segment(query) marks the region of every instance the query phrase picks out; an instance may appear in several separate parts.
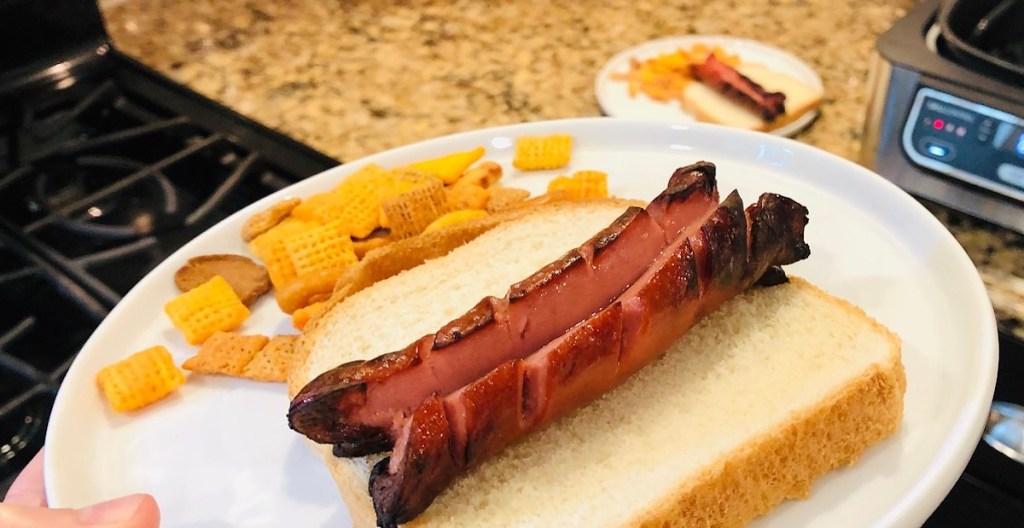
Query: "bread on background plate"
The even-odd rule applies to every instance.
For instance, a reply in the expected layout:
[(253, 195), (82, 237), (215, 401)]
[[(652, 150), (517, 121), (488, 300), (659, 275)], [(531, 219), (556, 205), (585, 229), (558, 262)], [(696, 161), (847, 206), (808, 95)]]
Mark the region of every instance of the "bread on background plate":
[(820, 90), (790, 76), (759, 64), (750, 63), (737, 66), (736, 70), (760, 85), (768, 92), (783, 92), (786, 96), (785, 105), (786, 113), (771, 122), (766, 122), (757, 115), (733, 102), (707, 85), (700, 82), (689, 82), (683, 92), (682, 107), (701, 121), (750, 130), (771, 131), (782, 127), (820, 106), (823, 96)]

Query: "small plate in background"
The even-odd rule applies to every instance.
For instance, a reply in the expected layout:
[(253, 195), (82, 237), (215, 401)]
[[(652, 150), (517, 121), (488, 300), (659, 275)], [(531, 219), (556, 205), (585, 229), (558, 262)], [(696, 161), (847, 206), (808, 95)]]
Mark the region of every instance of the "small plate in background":
[[(631, 59), (644, 60), (680, 49), (689, 49), (698, 44), (703, 44), (710, 48), (718, 46), (728, 53), (738, 55), (744, 63), (761, 64), (770, 69), (790, 76), (824, 93), (824, 88), (821, 78), (806, 62), (783, 50), (758, 41), (725, 36), (687, 35), (689, 36), (670, 37), (647, 42), (621, 52), (608, 61), (600, 71), (595, 82), (595, 92), (599, 104), (605, 114), (614, 117), (674, 122), (696, 122), (695, 116), (683, 109), (677, 101), (665, 103), (656, 101), (641, 93), (632, 98), (628, 91), (628, 82), (611, 79), (613, 74), (629, 72)], [(816, 109), (802, 115), (792, 122), (769, 132), (781, 136), (792, 136), (807, 127), (819, 115)]]

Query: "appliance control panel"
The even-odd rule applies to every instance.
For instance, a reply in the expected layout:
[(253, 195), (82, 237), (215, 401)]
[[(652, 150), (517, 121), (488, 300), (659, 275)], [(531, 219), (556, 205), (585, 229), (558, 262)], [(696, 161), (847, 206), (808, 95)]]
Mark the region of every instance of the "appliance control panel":
[(902, 142), (904, 150), (910, 159), (919, 165), (1017, 200), (1024, 203), (1024, 118), (927, 87), (923, 87), (918, 90), (903, 131)]

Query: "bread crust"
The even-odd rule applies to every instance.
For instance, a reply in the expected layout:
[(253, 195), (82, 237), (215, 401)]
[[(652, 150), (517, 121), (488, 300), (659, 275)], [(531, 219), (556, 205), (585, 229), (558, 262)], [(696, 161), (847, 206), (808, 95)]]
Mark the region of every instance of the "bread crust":
[[(872, 331), (883, 337), (888, 349), (883, 359), (830, 391), (813, 405), (793, 410), (788, 420), (759, 435), (752, 436), (740, 446), (711, 461), (695, 474), (682, 478), (676, 488), (638, 511), (624, 526), (726, 527), (743, 526), (771, 510), (784, 500), (809, 497), (814, 480), (833, 469), (856, 462), (868, 447), (897, 432), (902, 419), (906, 378), (900, 355), (901, 344), (898, 337), (859, 308), (833, 296), (799, 278), (791, 278), (791, 287), (811, 292), (821, 300), (837, 306), (843, 313), (868, 325)], [(330, 446), (309, 443), (324, 461), (334, 479), (356, 527), (375, 527), (375, 516), (367, 488), (368, 470), (379, 458), (353, 460), (333, 457)], [(413, 527), (435, 526), (428, 514), (402, 526)]]
[(697, 477), (683, 484), (655, 507), (644, 512), (631, 526), (652, 527), (693, 527), (697, 526), (734, 527), (744, 526), (786, 500), (809, 498), (814, 481), (833, 469), (854, 464), (868, 447), (897, 432), (902, 420), (906, 377), (900, 357), (900, 339), (857, 307), (831, 296), (802, 280), (796, 278), (795, 283), (814, 289), (829, 301), (839, 305), (853, 316), (867, 318), (875, 329), (886, 336), (891, 348), (887, 362), (876, 365), (826, 396), (816, 405), (795, 411), (791, 420), (767, 433), (751, 439), (738, 449), (708, 465)]

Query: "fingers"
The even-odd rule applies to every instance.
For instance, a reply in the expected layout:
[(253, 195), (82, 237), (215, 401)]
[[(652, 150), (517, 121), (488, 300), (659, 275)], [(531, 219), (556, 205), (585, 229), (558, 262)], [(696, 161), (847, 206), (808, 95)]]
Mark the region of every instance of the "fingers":
[(101, 503), (78, 510), (66, 509), (50, 509), (5, 503), (0, 504), (0, 526), (7, 528), (34, 528), (44, 526), (52, 528), (159, 528), (160, 514), (155, 501), (150, 495), (136, 494)]
[(7, 504), (37, 507), (46, 507), (43, 474), (43, 449), (37, 453), (12, 484), (3, 502)]

